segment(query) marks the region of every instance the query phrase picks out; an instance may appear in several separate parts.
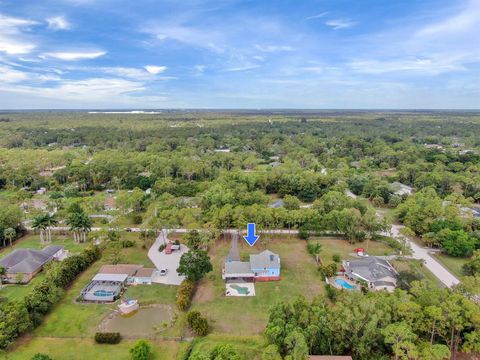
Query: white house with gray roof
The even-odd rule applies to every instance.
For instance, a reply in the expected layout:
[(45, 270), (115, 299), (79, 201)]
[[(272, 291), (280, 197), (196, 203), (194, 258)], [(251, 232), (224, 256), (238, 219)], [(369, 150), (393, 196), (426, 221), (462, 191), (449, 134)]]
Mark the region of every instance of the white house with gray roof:
[(6, 274), (4, 278), (5, 282), (16, 283), (27, 283), (37, 274), (41, 271), (46, 263), (53, 260), (63, 260), (67, 254), (63, 246), (54, 245), (50, 245), (41, 250), (28, 248), (22, 249), (16, 249), (0, 260), (0, 266), (6, 269)]
[(396, 288), (398, 273), (388, 261), (374, 256), (370, 256), (359, 259), (343, 261), (343, 267), (345, 271), (345, 276), (350, 279), (355, 281), (359, 280), (367, 282), (370, 288), (376, 290), (386, 290), (391, 292)]

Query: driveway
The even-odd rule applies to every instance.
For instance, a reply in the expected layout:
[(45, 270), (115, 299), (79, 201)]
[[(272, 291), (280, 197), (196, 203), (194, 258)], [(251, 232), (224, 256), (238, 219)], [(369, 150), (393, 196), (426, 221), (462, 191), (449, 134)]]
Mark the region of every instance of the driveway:
[[(412, 252), (412, 256), (414, 259), (423, 260), (425, 267), (431, 272), (447, 287), (451, 287), (460, 283), (460, 281), (452, 274), (441, 264), (433, 257), (429, 253), (430, 249), (422, 247), (413, 241), (405, 237), (406, 239), (407, 246), (409, 246)], [(393, 224), (389, 233), (385, 233), (382, 235), (390, 236), (396, 239), (401, 238), (400, 230), (404, 227), (402, 225)]]
[(158, 270), (164, 269), (168, 270), (166, 276), (160, 276), (157, 272), (153, 277), (152, 282), (170, 285), (179, 285), (186, 277), (179, 275), (176, 271), (179, 265), (181, 255), (189, 251), (188, 247), (181, 245), (179, 251), (175, 251), (170, 254), (165, 254), (165, 251), (159, 252), (158, 249), (161, 245), (168, 242), (167, 234), (166, 230), (162, 230), (154, 243), (148, 252), (148, 256)]

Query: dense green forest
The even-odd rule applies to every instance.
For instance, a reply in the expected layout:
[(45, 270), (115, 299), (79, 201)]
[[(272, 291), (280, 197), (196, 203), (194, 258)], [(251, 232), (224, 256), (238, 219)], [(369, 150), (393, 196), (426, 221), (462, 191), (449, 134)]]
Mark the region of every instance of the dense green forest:
[[(59, 226), (69, 227), (76, 244), (94, 239), (92, 226), (103, 228), (106, 238), (117, 236), (106, 230), (137, 227), (153, 233), (165, 228), (208, 229), (212, 234), (228, 229), (244, 229), (246, 222), (254, 222), (260, 230), (295, 229), (303, 239), (326, 234), (340, 237), (351, 243), (363, 243), (374, 240), (386, 242), (397, 251), (409, 251), (387, 236), (392, 224), (404, 225), (401, 233), (434, 250), (456, 265), (463, 284), (454, 289), (440, 289), (405, 273), (406, 285), (392, 294), (367, 292), (348, 297), (329, 289), (326, 297), (273, 304), (265, 333), (266, 343), (262, 359), (305, 359), (308, 354), (351, 354), (356, 359), (379, 359), (391, 356), (400, 359), (443, 359), (461, 353), (473, 355), (480, 353), (480, 314), (477, 301), (480, 287), (480, 114), (475, 112), (288, 111), (282, 112), (167, 111), (157, 114), (112, 114), (52, 111), (48, 112), (14, 112), (0, 114), (0, 246), (9, 247), (33, 228), (40, 232), (42, 241), (51, 237), (50, 229)], [(45, 291), (48, 306), (39, 310), (30, 295), (24, 309), (5, 300), (0, 306), (0, 344), (4, 349), (20, 334), (40, 322), (75, 276), (70, 275), (49, 294)], [(227, 344), (203, 353), (194, 350), (190, 359), (242, 359), (243, 355)], [(21, 314), (29, 323), (18, 330), (7, 316), (10, 307)], [(76, 274), (88, 266), (92, 259), (71, 272)], [(89, 215), (103, 215), (102, 220), (90, 219)]]

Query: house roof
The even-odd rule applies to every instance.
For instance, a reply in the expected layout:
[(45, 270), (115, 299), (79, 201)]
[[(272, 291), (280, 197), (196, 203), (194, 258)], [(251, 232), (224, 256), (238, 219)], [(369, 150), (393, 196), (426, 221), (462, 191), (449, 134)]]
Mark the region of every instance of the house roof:
[(46, 255), (52, 256), (54, 255), (61, 250), (65, 249), (64, 248), (63, 246), (57, 245), (50, 245), (46, 247), (42, 250)]
[(283, 199), (279, 199), (273, 202), (268, 205), (271, 208), (279, 208), (284, 206), (284, 201)]
[(25, 248), (27, 249), (16, 249), (0, 260), (0, 266), (4, 267), (8, 273), (32, 273), (38, 270), (56, 254), (60, 250), (64, 248), (61, 246), (52, 245), (41, 250)]
[(92, 281), (105, 281), (120, 282), (124, 282), (128, 277), (128, 275), (126, 274), (112, 274), (104, 273), (100, 273), (96, 275), (95, 275)]
[(151, 277), (155, 269), (151, 268), (141, 268), (137, 270), (134, 276), (139, 277)]
[(268, 250), (266, 250), (258, 254), (254, 255), (250, 255), (250, 265), (251, 269), (262, 269), (266, 268), (271, 269), (280, 269), (280, 259), (278, 255)]
[(253, 272), (251, 271), (250, 264), (249, 262), (235, 261), (230, 261), (225, 263), (225, 275), (229, 275), (232, 276), (234, 275), (238, 277), (248, 277), (253, 276)]
[[(374, 256), (370, 256), (356, 260), (350, 260), (345, 262), (345, 269), (347, 273), (356, 275), (368, 281), (373, 282), (386, 281), (391, 283), (390, 279), (394, 279), (397, 277), (397, 273), (388, 261)], [(387, 281), (386, 278), (390, 278)]]
[(407, 185), (403, 184), (399, 182), (394, 182), (390, 184), (395, 194), (400, 195), (409, 195), (412, 193), (413, 189), (413, 188)]
[(126, 274), (129, 276), (134, 276), (137, 271), (143, 267), (142, 265), (128, 264), (117, 264), (115, 265), (103, 265), (98, 272), (100, 274)]

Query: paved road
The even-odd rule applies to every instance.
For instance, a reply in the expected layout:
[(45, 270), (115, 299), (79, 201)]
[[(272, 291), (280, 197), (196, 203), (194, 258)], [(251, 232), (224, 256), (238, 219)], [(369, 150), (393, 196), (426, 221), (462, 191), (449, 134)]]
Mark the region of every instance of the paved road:
[[(407, 245), (409, 246), (412, 252), (412, 257), (419, 260), (423, 260), (425, 266), (429, 270), (447, 287), (451, 287), (460, 283), (460, 281), (452, 274), (429, 253), (429, 249), (420, 246), (410, 239), (406, 238)], [(403, 227), (403, 225), (398, 225), (394, 224), (391, 229), (389, 233), (385, 233), (384, 235), (394, 237), (392, 238), (399, 239), (401, 236), (400, 231)]]
[[(407, 244), (412, 250), (412, 257), (419, 260), (423, 260), (425, 265), (445, 286), (450, 287), (461, 282), (433, 257), (429, 253), (430, 249), (421, 247), (413, 241), (407, 238), (406, 240)], [(293, 230), (280, 229), (276, 230), (257, 230), (257, 233), (282, 234), (298, 234), (298, 230), (292, 229)], [(392, 237), (398, 240), (401, 237), (400, 230), (403, 226), (394, 224), (389, 232), (384, 233), (383, 235)], [(155, 243), (150, 250), (156, 246), (156, 251), (158, 254), (158, 248), (162, 242), (161, 237), (162, 233), (167, 230), (162, 230), (162, 232)], [(237, 229), (227, 229), (222, 232), (234, 235), (241, 233), (242, 232)], [(180, 233), (186, 233), (192, 229), (179, 228), (181, 229), (169, 229), (170, 231), (174, 231)], [(52, 230), (56, 231), (60, 230), (64, 231), (68, 231), (70, 227), (53, 227)], [(134, 232), (144, 231), (146, 229), (134, 228), (128, 228), (129, 231)], [(94, 231), (98, 231), (102, 228), (97, 227), (90, 230)], [(119, 230), (113, 228), (110, 230)], [(32, 230), (31, 228), (27, 228), (28, 230)]]

